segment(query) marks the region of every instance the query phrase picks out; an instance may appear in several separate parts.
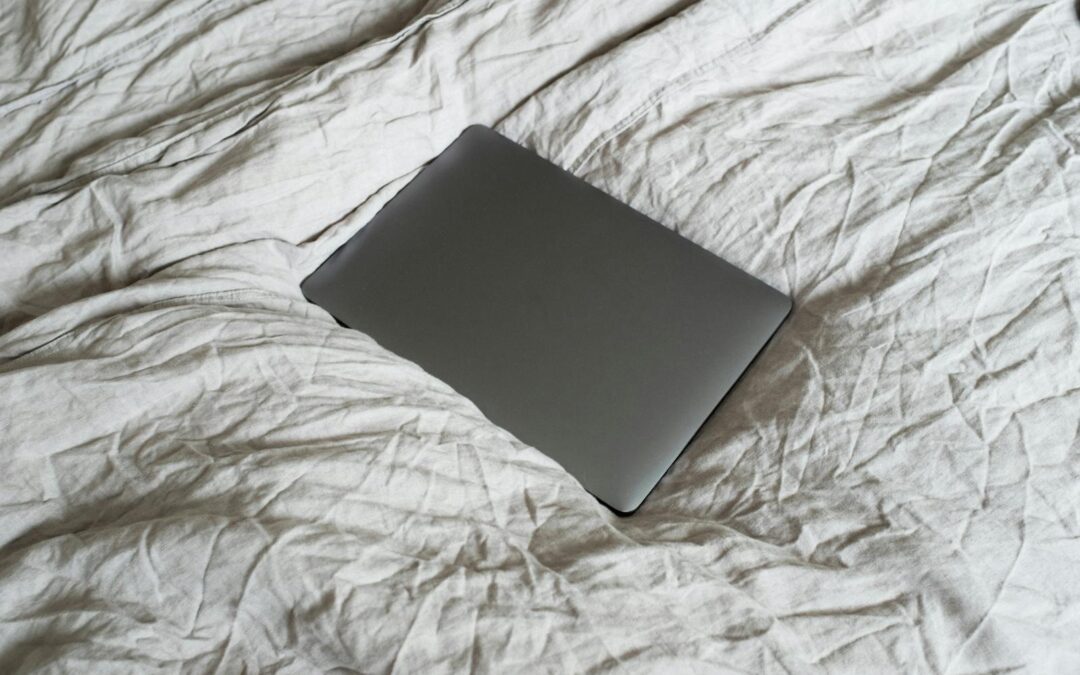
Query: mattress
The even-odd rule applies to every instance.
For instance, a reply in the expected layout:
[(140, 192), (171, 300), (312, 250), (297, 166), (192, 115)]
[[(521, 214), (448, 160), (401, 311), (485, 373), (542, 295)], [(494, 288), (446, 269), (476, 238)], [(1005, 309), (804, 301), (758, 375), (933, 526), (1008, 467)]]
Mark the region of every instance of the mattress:
[[(1080, 25), (1073, 2), (827, 3), (810, 0), (635, 0), (623, 3), (547, 0), (388, 2), (205, 0), (76, 3), (13, 1), (0, 13), (0, 305), (0, 659), (5, 671), (206, 672), (1066, 672), (1080, 670), (1080, 534)], [(359, 228), (469, 123), (487, 124), (794, 297), (796, 310), (637, 514), (623, 519), (607, 511), (556, 463), (499, 428), (448, 386), (303, 300), (298, 283)]]

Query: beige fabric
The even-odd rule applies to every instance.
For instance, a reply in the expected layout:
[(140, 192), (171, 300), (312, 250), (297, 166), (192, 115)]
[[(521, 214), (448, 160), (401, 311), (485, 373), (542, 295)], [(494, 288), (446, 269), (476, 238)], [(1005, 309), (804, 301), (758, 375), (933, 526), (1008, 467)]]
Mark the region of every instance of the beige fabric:
[[(13, 2), (0, 7), (0, 65), (0, 466), (0, 658), (7, 671), (76, 671), (643, 672), (1068, 672), (1080, 669), (1080, 197), (1079, 22), (1069, 3), (598, 2), (525, 0), (418, 3), (150, 2)], [(797, 307), (783, 329), (635, 517), (614, 518), (552, 461), (498, 429), (449, 388), (303, 301), (296, 285), (469, 123), (487, 123), (794, 296)]]

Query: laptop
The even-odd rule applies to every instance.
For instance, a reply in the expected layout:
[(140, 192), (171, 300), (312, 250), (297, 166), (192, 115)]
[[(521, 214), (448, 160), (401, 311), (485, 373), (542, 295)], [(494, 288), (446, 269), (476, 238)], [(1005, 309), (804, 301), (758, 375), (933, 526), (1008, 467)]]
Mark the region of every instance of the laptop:
[(792, 301), (782, 293), (487, 127), (470, 126), (301, 284), (304, 295), (350, 328), (362, 331), (393, 352), (414, 362), (470, 399), (492, 421), (560, 463), (587, 490), (618, 514), (629, 515), (643, 502), (789, 313)]

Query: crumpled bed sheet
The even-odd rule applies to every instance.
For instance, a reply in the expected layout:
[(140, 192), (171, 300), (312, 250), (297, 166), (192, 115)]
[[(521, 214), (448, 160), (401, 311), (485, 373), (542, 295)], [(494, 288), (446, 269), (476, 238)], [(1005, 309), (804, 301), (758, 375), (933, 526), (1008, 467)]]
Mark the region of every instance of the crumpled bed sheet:
[[(1072, 2), (854, 3), (636, 0), (626, 3), (538, 0), (372, 3), (264, 1), (74, 2), (6, 2), (0, 18), (0, 450), (0, 659), (4, 671), (339, 672), (1074, 672), (1080, 669), (1080, 185), (1080, 25)], [(304, 301), (297, 284), (470, 123), (486, 123), (793, 296), (797, 309), (637, 515), (620, 519), (605, 510), (553, 461), (499, 429), (450, 388)]]

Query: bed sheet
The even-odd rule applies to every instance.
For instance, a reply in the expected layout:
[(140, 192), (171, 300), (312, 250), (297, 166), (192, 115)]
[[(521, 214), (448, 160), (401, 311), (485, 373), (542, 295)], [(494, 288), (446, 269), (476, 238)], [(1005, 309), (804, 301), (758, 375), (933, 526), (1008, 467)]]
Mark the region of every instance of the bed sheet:
[[(1080, 192), (1080, 24), (1072, 2), (834, 3), (807, 0), (602, 3), (538, 0), (352, 4), (341, 2), (113, 2), (12, 3), (0, 8), (0, 64), (0, 466), (0, 659), (7, 671), (550, 672), (1068, 672), (1080, 669)], [(497, 427), (449, 387), (303, 300), (297, 284), (470, 123), (486, 123), (795, 297), (791, 317), (636, 516), (621, 519), (606, 511), (554, 462)]]

